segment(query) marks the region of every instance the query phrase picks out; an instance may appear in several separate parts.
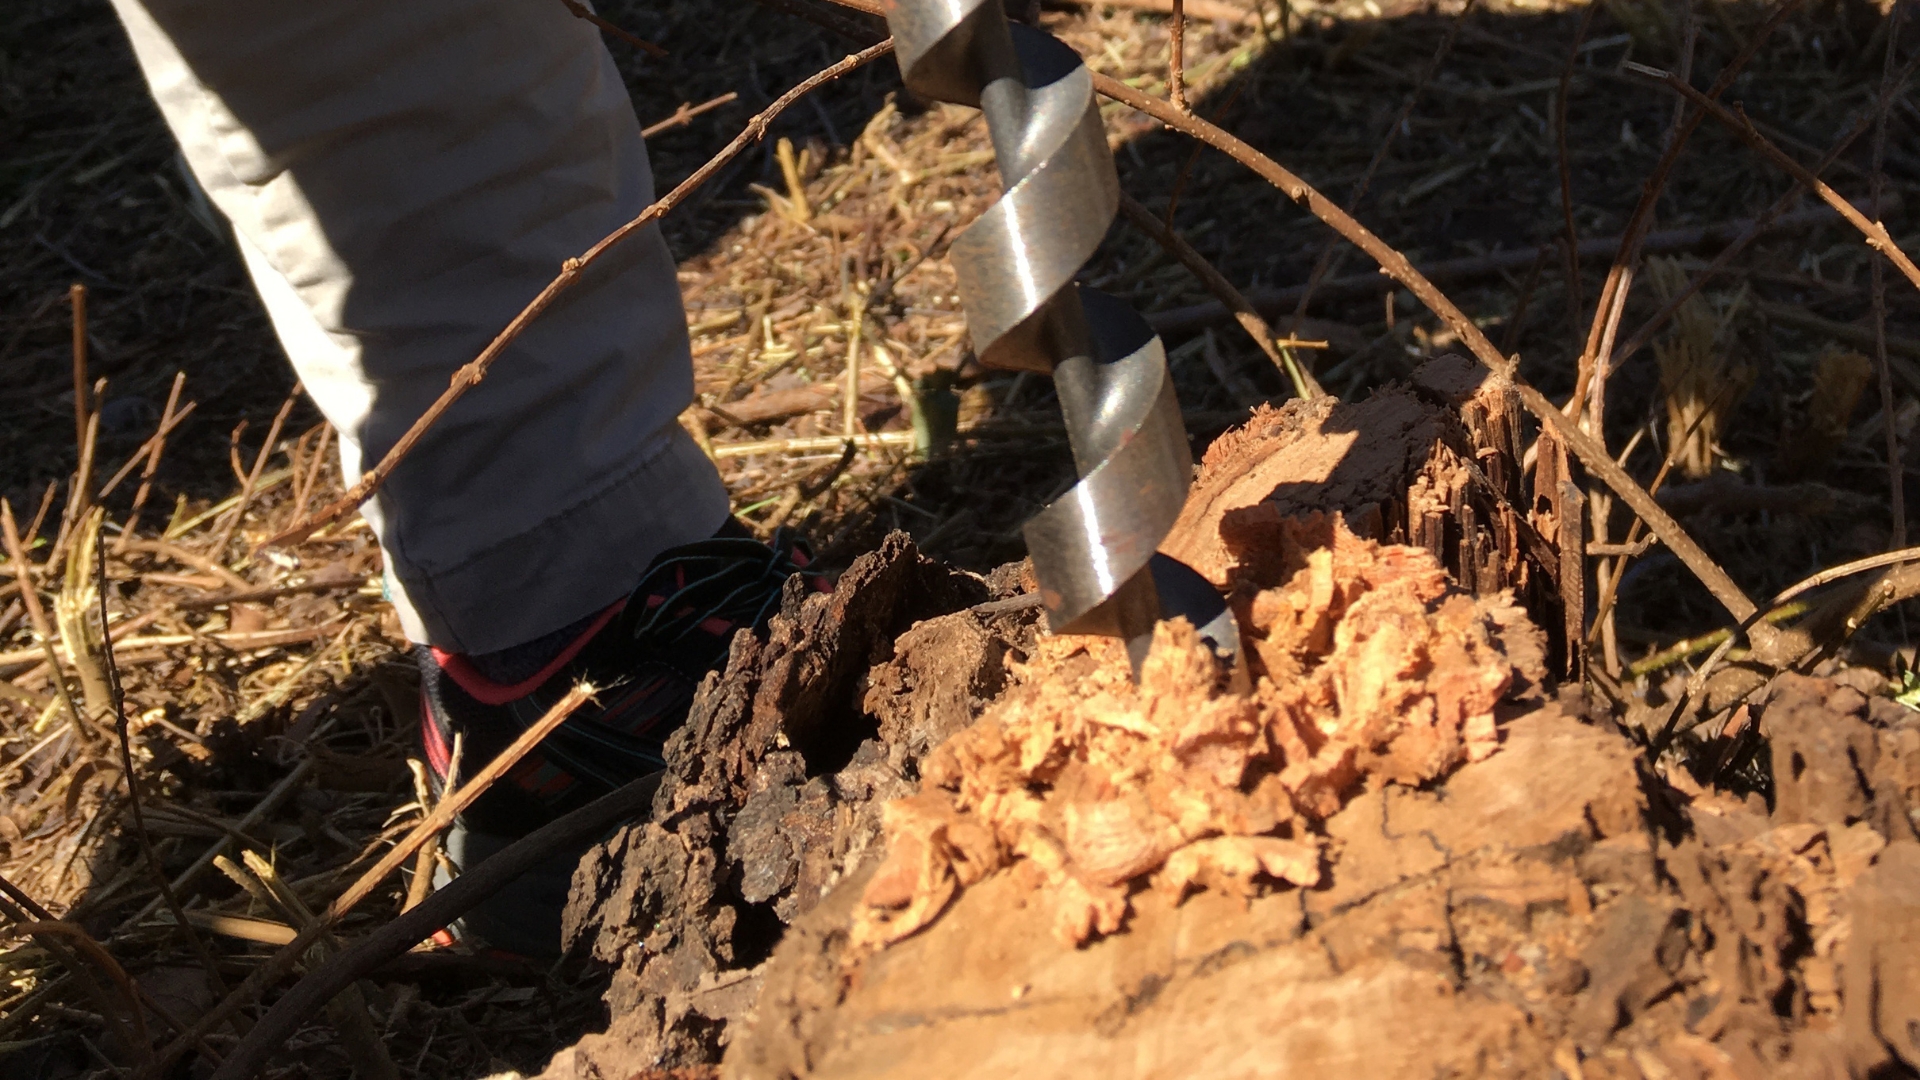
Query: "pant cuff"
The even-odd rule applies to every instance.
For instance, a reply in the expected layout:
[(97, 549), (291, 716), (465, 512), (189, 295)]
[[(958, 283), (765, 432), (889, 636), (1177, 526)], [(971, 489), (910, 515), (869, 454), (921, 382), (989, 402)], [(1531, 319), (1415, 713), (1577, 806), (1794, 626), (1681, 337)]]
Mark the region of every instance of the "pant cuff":
[(569, 625), (629, 594), (656, 556), (671, 547), (706, 539), (718, 530), (730, 511), (729, 497), (711, 461), (676, 421), (646, 440), (639, 464), (599, 493), (548, 518), (535, 527), (445, 567), (422, 567), (386, 551), (388, 593), (408, 639), (458, 653), (487, 653), (509, 648)]

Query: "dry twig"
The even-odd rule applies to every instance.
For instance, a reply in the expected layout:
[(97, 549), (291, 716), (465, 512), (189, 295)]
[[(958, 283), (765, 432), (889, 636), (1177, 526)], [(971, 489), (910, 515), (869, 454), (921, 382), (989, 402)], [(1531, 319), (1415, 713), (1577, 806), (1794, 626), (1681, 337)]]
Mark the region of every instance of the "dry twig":
[(76, 446), (84, 446), (90, 409), (87, 394), (88, 374), (87, 327), (87, 290), (85, 285), (77, 282), (70, 286), (69, 292), (72, 314), (72, 365)]
[(481, 900), (560, 849), (566, 849), (646, 810), (658, 786), (658, 775), (640, 779), (554, 821), (505, 848), (305, 977), (282, 997), (209, 1080), (242, 1080), (256, 1072), (320, 1005), (436, 929), (460, 917)]
[(59, 660), (54, 648), (54, 632), (40, 599), (10, 505), (6, 500), (0, 498), (0, 537), (4, 542), (14, 576), (20, 587), (20, 596), (47, 660), (58, 695), (71, 716), (76, 734), (84, 739), (87, 729), (83, 714), (73, 699), (60, 670)]
[(590, 23), (605, 33), (612, 35), (658, 59), (670, 55), (667, 50), (656, 44), (639, 37), (600, 16), (577, 0), (561, 0), (562, 4), (576, 17)]
[[(1452, 20), (1430, 60), (1404, 98), (1400, 110), (1387, 129), (1366, 168), (1349, 193), (1346, 208), (1349, 213), (1355, 212), (1371, 187), (1374, 178), (1427, 87), (1443, 66), (1455, 43), (1460, 28), (1474, 12), (1477, 0), (1467, 0)], [(1322, 248), (1309, 274), (1289, 325), (1288, 336), (1297, 336), (1315, 292), (1324, 278), (1337, 269), (1339, 258), (1338, 237), (1332, 237)]]
[[(107, 582), (105, 552), (96, 542), (90, 547), (96, 561), (96, 578), (104, 669), (118, 743), (121, 767), (134, 823), (136, 838), (161, 896), (192, 951), (200, 963), (214, 992), (225, 995), (229, 992), (213, 955), (204, 940), (189, 923), (166, 875), (147, 828), (131, 746), (131, 732), (125, 709), (124, 691), (115, 660), (112, 636), (108, 633)], [(207, 1032), (182, 1033), (177, 1039), (200, 1042)], [(244, 1034), (245, 1024), (235, 1017), (234, 1029)], [(77, 653), (81, 646), (79, 642), (69, 642), (70, 651)], [(76, 551), (74, 565), (80, 566), (80, 552)], [(146, 1067), (153, 1068), (151, 1057)]]
[(1191, 113), (1191, 108), (1187, 100), (1185, 78), (1185, 48), (1184, 35), (1185, 23), (1184, 0), (1171, 0), (1168, 25), (1169, 43), (1169, 96), (1173, 105), (1182, 112)]
[(224, 559), (229, 542), (242, 521), (250, 505), (266, 463), (273, 452), (284, 424), (301, 391), (297, 383), (277, 411), (251, 469), (246, 476), (235, 504), (210, 550), (214, 559)]
[[(1831, 209), (1817, 207), (1769, 219), (1764, 215), (1758, 220), (1741, 219), (1662, 230), (1648, 234), (1641, 243), (1641, 254), (1669, 253), (1713, 245), (1745, 244), (1766, 233), (1822, 224), (1837, 218)], [(1463, 282), (1528, 268), (1541, 260), (1564, 252), (1559, 243), (1449, 259), (1419, 265), (1419, 272), (1432, 282)], [(1184, 332), (1227, 319), (1232, 312), (1216, 300), (1153, 313), (1147, 317), (1163, 333)], [(1396, 287), (1395, 279), (1373, 272), (1326, 279), (1319, 288), (1321, 298), (1350, 298), (1380, 294)], [(1281, 289), (1250, 289), (1245, 293), (1256, 309), (1277, 317), (1304, 294), (1304, 284)], [(1615, 259), (1624, 238), (1615, 236), (1580, 241), (1575, 251), (1578, 260)], [(1630, 355), (1623, 346), (1617, 357)], [(1643, 341), (1634, 345), (1635, 350), (1645, 346)]]
[[(110, 977), (123, 995), (126, 1013), (131, 1015), (131, 1022), (121, 1020), (132, 1028), (129, 1040), (141, 1055), (146, 1067), (151, 1068), (154, 1062), (153, 1051), (140, 1000), (135, 992), (133, 983), (121, 965), (80, 927), (59, 920), (33, 920), (20, 922), (10, 929), (15, 933), (31, 935), (37, 939), (64, 938), (78, 948), (88, 961)], [(120, 1016), (120, 1009), (110, 1007), (115, 1003), (103, 997), (103, 1005), (109, 1007), (106, 1016)], [(77, 973), (82, 970), (76, 964), (69, 968)]]
[[(439, 834), (497, 780), (592, 697), (593, 689), (583, 684), (573, 688), (467, 782), (441, 800), (429, 814), (321, 912), (296, 937), (255, 970), (241, 984), (195, 1023), (190, 1031), (169, 1043), (159, 1056), (160, 1067), (164, 1068), (196, 1038), (201, 1037), (254, 1000), (293, 968), (306, 951), (333, 929), (340, 919), (379, 888), (388, 876), (414, 855), (420, 846)], [(151, 1070), (143, 1070), (139, 1080), (154, 1080)], [(245, 1072), (221, 1074), (245, 1076)]]
[(696, 117), (737, 100), (738, 92), (730, 91), (693, 107), (690, 103), (683, 103), (673, 114), (642, 129), (642, 138), (649, 138), (689, 123)]
[(1568, 422), (1567, 417), (1542, 394), (1518, 376), (1513, 364), (1496, 350), (1476, 324), (1410, 264), (1406, 256), (1383, 241), (1299, 177), (1230, 134), (1108, 76), (1093, 73), (1096, 91), (1148, 114), (1169, 127), (1205, 141), (1256, 172), (1373, 258), (1387, 275), (1399, 282), (1440, 318), (1490, 371), (1513, 386), (1524, 404), (1594, 474), (1646, 520), (1647, 524), (1730, 613), (1743, 621), (1756, 610), (1752, 602), (1718, 563), (1617, 464), (1598, 441)]
[[(1693, 278), (1614, 352), (1609, 365), (1616, 368), (1645, 348), (1689, 299), (1728, 268), (1759, 237), (1782, 220), (1780, 216), (1805, 193), (1805, 188), (1797, 182), (1750, 223), (1746, 229), (1720, 252), (1709, 266)], [(1824, 172), (1866, 129), (1866, 117), (1861, 122), (1841, 137), (1812, 171), (1817, 175)], [(1651, 254), (1658, 250), (1652, 243), (1643, 244), (1643, 252)]]
[(1579, 243), (1574, 213), (1571, 161), (1567, 138), (1569, 99), (1575, 65), (1598, 5), (1590, 3), (1583, 8), (1580, 22), (1566, 55), (1554, 104), (1554, 129), (1563, 221), (1566, 268), (1566, 299), (1569, 311), (1569, 326), (1576, 334), (1583, 305), (1578, 253)]
[(1297, 396), (1305, 399), (1319, 396), (1325, 392), (1307, 369), (1277, 348), (1275, 335), (1244, 295), (1201, 254), (1148, 210), (1123, 191), (1120, 196), (1120, 209), (1130, 222), (1171, 253), (1184, 265), (1233, 313), (1236, 320), (1273, 364), (1290, 379)]
[[(233, 833), (244, 834), (265, 820), (290, 796), (308, 782), (314, 772), (314, 761), (309, 758), (301, 761), (254, 805), (233, 827)], [(171, 881), (170, 886), (177, 895), (194, 883), (208, 868), (213, 866), (231, 841), (229, 834), (222, 837), (209, 847), (191, 864)], [(129, 931), (157, 911), (163, 902), (160, 896), (155, 897), (116, 927), (116, 934)]]
[[(1170, 14), (1183, 9), (1185, 14), (1197, 19), (1243, 24), (1252, 27), (1259, 27), (1259, 16), (1238, 6), (1218, 0), (1065, 0), (1065, 2), (1087, 6), (1101, 6), (1163, 14)], [(879, 13), (877, 6), (869, 8), (861, 4), (848, 3), (844, 0), (835, 0), (848, 6)]]
[[(1894, 60), (1905, 6), (1896, 4), (1888, 16), (1887, 39), (1884, 56), (1880, 99), (1874, 114), (1874, 136), (1872, 170), (1870, 184), (1870, 213), (1875, 221), (1881, 221), (1888, 114), (1896, 81)], [(1881, 260), (1873, 258), (1871, 265), (1872, 312), (1878, 380), (1883, 416), (1894, 416), (1895, 401), (1886, 341), (1886, 304), (1884, 270)], [(1907, 532), (1904, 493), (1904, 466), (1901, 459), (1897, 424), (1883, 424), (1889, 483), (1892, 547), (1906, 547)]]
[[(1567, 416), (1579, 416), (1590, 397), (1602, 402), (1589, 419), (1589, 428), (1604, 440), (1604, 432), (1597, 426), (1604, 414), (1604, 387), (1609, 374), (1614, 339), (1632, 281), (1642, 239), (1651, 228), (1659, 198), (1685, 146), (1703, 118), (1701, 111), (1679, 118), (1671, 130), (1661, 156), (1644, 183), (1615, 260), (1602, 287), (1599, 302), (1578, 364), (1574, 392), (1563, 410)], [(1806, 0), (1780, 0), (1764, 25), (1721, 72), (1700, 100), (1713, 103), (1730, 87), (1775, 29)], [(1686, 60), (1690, 67), (1690, 46)]]
[[(99, 494), (102, 499), (117, 488), (143, 461), (147, 463), (142, 470), (143, 487), (156, 467), (167, 436), (197, 408), (197, 402), (188, 402), (186, 406), (175, 411), (185, 372), (177, 373), (159, 424), (155, 432), (102, 487)], [(136, 502), (145, 502), (137, 498)]]
[[(15, 931), (30, 934), (53, 953), (102, 1008), (102, 1017), (121, 1019), (129, 1044), (150, 1061), (152, 1049), (141, 1011), (141, 1004), (175, 1032), (185, 1031), (185, 1025), (141, 986), (127, 977), (122, 967), (84, 928), (56, 917), (17, 886), (0, 875), (0, 891), (8, 900), (0, 900), (0, 910), (16, 922)], [(77, 955), (63, 941), (70, 938), (76, 941), (92, 966), (106, 972), (127, 999), (131, 1021), (120, 1015), (119, 1003), (106, 995)], [(220, 1058), (203, 1041), (199, 1047), (212, 1061)]]
[(1767, 139), (1744, 114), (1735, 112), (1706, 97), (1672, 73), (1630, 64), (1629, 69), (1662, 83), (1697, 106), (1826, 202), (1861, 233), (1869, 246), (1892, 262), (1916, 288), (1920, 288), (1920, 268), (1898, 247), (1882, 222), (1869, 220), (1847, 200)]

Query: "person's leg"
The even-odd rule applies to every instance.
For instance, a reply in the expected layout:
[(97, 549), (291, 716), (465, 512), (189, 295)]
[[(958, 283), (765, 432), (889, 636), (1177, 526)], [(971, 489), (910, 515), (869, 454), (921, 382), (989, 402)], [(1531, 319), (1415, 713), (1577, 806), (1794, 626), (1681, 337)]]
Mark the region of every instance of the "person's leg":
[[(227, 217), (282, 342), (308, 391), (338, 430), (347, 475), (379, 459), (444, 389), (453, 371), (478, 353), (562, 266), (655, 197), (632, 104), (595, 29), (557, 3), (522, 0), (343, 0), (317, 5), (251, 4), (222, 0), (114, 0), (155, 96), (199, 181)], [(390, 592), (409, 638), (452, 653), (493, 653), (575, 625), (628, 593), (660, 551), (711, 536), (727, 517), (727, 498), (714, 469), (674, 419), (692, 397), (687, 335), (673, 265), (656, 228), (614, 249), (541, 316), (423, 439), (364, 510), (385, 549)]]
[[(309, 6), (212, 0), (115, 0), (153, 92), (195, 175), (233, 224), (237, 243), (281, 339), (308, 391), (339, 430), (347, 475), (380, 458), (475, 354), (573, 257), (644, 208), (654, 196), (636, 118), (597, 31), (552, 0), (344, 0)], [(472, 865), (541, 823), (662, 763), (664, 737), (684, 718), (698, 679), (721, 663), (734, 630), (765, 625), (784, 581), (804, 563), (797, 550), (775, 552), (730, 526), (727, 496), (711, 464), (675, 420), (691, 397), (690, 357), (676, 274), (656, 228), (616, 247), (526, 331), (402, 463), (364, 513), (382, 541), (391, 595), (421, 666), (424, 753), (439, 784), (451, 783), (456, 744), (471, 768), (492, 758), (581, 677), (602, 691), (465, 812), (446, 842), (457, 865)], [(563, 854), (490, 899), (467, 923), (497, 945), (529, 954), (553, 954), (575, 852)]]

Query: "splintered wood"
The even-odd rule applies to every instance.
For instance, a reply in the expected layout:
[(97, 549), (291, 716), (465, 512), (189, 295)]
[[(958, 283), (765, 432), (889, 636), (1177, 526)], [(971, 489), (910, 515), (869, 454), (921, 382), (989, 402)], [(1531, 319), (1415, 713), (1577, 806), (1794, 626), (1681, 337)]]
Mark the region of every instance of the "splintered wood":
[(1521, 519), (1519, 408), (1509, 390), (1487, 385), (1480, 368), (1464, 358), (1449, 356), (1430, 361), (1416, 372), (1411, 386), (1389, 386), (1354, 404), (1327, 397), (1258, 408), (1243, 425), (1222, 435), (1209, 447), (1182, 515), (1160, 549), (1188, 564), (1223, 590), (1279, 553), (1270, 535), (1277, 521), (1318, 511), (1340, 514), (1363, 536), (1424, 548), (1472, 594), (1525, 589), (1539, 564), (1557, 560), (1532, 539)]
[(1224, 672), (1184, 620), (1160, 624), (1136, 687), (1117, 641), (1080, 637), (1045, 638), (1015, 676), (1021, 686), (927, 759), (921, 793), (885, 807), (888, 856), (864, 890), (852, 937), (858, 947), (883, 947), (932, 923), (960, 890), (1004, 869), (1036, 895), (1058, 939), (1075, 944), (1120, 929), (1140, 884), (1175, 900), (1197, 888), (1248, 898), (1274, 884), (1315, 886), (1328, 856), (1318, 825), (1358, 792), (1386, 782), (1417, 786), (1497, 751), (1494, 708), (1516, 683), (1539, 680), (1537, 633), (1505, 594), (1476, 598), (1459, 591), (1427, 550), (1357, 538), (1337, 514), (1273, 521), (1262, 572), (1237, 576), (1232, 601), (1248, 643), (1245, 667)]

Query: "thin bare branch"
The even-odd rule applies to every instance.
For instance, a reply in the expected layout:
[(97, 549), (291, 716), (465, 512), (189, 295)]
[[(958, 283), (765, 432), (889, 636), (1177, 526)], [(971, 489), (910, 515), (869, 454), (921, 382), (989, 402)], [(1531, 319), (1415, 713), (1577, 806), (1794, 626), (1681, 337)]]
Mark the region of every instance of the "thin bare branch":
[(490, 856), (487, 860), (306, 975), (279, 1000), (210, 1080), (237, 1080), (257, 1074), (271, 1056), (321, 1006), (382, 963), (406, 951), (427, 934), (459, 917), (487, 896), (558, 849), (567, 849), (647, 810), (659, 784), (658, 774), (633, 782), (546, 825)]
[(654, 58), (664, 58), (670, 55), (666, 49), (654, 43), (641, 38), (598, 15), (577, 0), (561, 0), (562, 4), (576, 17), (592, 24), (603, 32), (611, 35), (647, 53)]
[(1298, 397), (1307, 398), (1320, 396), (1324, 391), (1306, 368), (1281, 353), (1271, 328), (1233, 284), (1199, 252), (1132, 197), (1122, 192), (1120, 198), (1120, 209), (1130, 222), (1172, 254), (1184, 265), (1227, 307), (1265, 355), (1291, 382)]
[(1192, 112), (1186, 93), (1184, 70), (1184, 31), (1185, 21), (1184, 0), (1171, 0), (1168, 30), (1169, 34), (1169, 97), (1176, 108), (1188, 113)]
[[(1898, 425), (1893, 422), (1895, 400), (1886, 339), (1886, 304), (1884, 268), (1880, 259), (1872, 259), (1871, 267), (1872, 312), (1879, 391), (1883, 415), (1888, 421), (1883, 426), (1888, 473), (1892, 524), (1890, 543), (1895, 548), (1906, 547), (1907, 535), (1904, 495), (1904, 466), (1901, 459)], [(1882, 221), (1882, 202), (1885, 179), (1884, 169), (1888, 116), (1896, 83), (1895, 56), (1905, 7), (1896, 3), (1888, 19), (1880, 98), (1875, 113), (1872, 169), (1870, 183), (1870, 213), (1875, 221)]]
[(892, 38), (848, 56), (796, 85), (755, 116), (729, 144), (668, 194), (600, 240), (582, 254), (565, 262), (559, 274), (525, 307), (477, 357), (452, 375), (448, 389), (417, 419), (386, 454), (339, 499), (265, 541), (263, 546), (285, 545), (303, 540), (320, 528), (346, 517), (372, 496), (431, 427), (462, 395), (483, 379), (491, 365), (523, 331), (607, 251), (659, 219), (695, 191), (749, 145), (763, 138), (769, 124), (804, 94), (892, 51)]
[(673, 114), (642, 129), (642, 138), (651, 138), (656, 135), (689, 123), (693, 119), (707, 112), (733, 102), (738, 99), (738, 92), (730, 91), (695, 106), (684, 102)]
[(72, 365), (76, 446), (84, 446), (90, 406), (88, 398), (87, 289), (85, 285), (77, 282), (70, 285), (69, 294), (71, 306)]
[[(1402, 105), (1375, 151), (1366, 168), (1349, 193), (1346, 208), (1349, 213), (1357, 211), (1375, 176), (1429, 84), (1443, 66), (1457, 39), (1461, 27), (1474, 12), (1477, 0), (1467, 0), (1452, 20), (1430, 60), (1402, 101)], [(1340, 262), (1341, 251), (1337, 237), (1328, 240), (1317, 257), (1288, 326), (1288, 337), (1297, 337), (1309, 306), (1320, 284), (1328, 274), (1336, 272)]]
[(134, 1033), (133, 1037), (147, 1067), (152, 1067), (153, 1053), (142, 1008), (134, 984), (121, 965), (82, 928), (73, 924), (56, 920), (34, 920), (20, 923), (10, 928), (10, 933), (63, 938), (78, 948), (88, 961), (110, 977), (123, 995)]
[[(1687, 300), (1729, 267), (1749, 246), (1775, 224), (1780, 218), (1807, 190), (1797, 182), (1751, 223), (1746, 230), (1718, 254), (1710, 265), (1688, 283), (1614, 352), (1611, 363), (1616, 368), (1645, 348)], [(1817, 175), (1822, 173), (1867, 130), (1871, 119), (1870, 114), (1865, 116), (1836, 142), (1812, 171)], [(1649, 243), (1642, 250), (1652, 250)]]
[(137, 468), (142, 468), (142, 481), (150, 480), (152, 469), (156, 468), (166, 437), (197, 408), (197, 402), (191, 400), (183, 407), (178, 407), (179, 388), (184, 379), (184, 373), (179, 373), (155, 433), (110, 478), (100, 491), (100, 497), (106, 497)]
[(1916, 288), (1920, 288), (1920, 269), (1898, 246), (1882, 223), (1870, 220), (1829, 186), (1762, 135), (1744, 114), (1735, 112), (1710, 99), (1671, 73), (1629, 64), (1629, 70), (1659, 81), (1701, 108), (1705, 114), (1723, 125), (1799, 182), (1817, 194), (1861, 233), (1870, 247), (1887, 257)]
[[(1405, 287), (1444, 322), (1483, 365), (1515, 388), (1524, 406), (1553, 431), (1554, 436), (1577, 455), (1585, 467), (1623, 499), (1733, 616), (1744, 621), (1757, 608), (1718, 563), (1618, 465), (1598, 441), (1576, 427), (1543, 394), (1519, 377), (1514, 364), (1498, 352), (1477, 325), (1412, 265), (1403, 253), (1390, 246), (1304, 180), (1234, 136), (1198, 118), (1182, 114), (1166, 103), (1111, 77), (1093, 73), (1096, 91), (1148, 114), (1169, 127), (1202, 140), (1250, 168), (1373, 258), (1385, 273)], [(1763, 637), (1769, 632), (1754, 628)]]
[[(176, 893), (172, 888), (147, 828), (132, 751), (130, 723), (126, 714), (124, 689), (120, 679), (109, 622), (108, 598), (111, 591), (107, 577), (105, 549), (95, 540), (90, 546), (96, 563), (91, 569), (79, 565), (87, 545), (83, 543), (74, 556), (75, 568), (84, 571), (90, 569), (95, 573), (104, 666), (110, 707), (118, 743), (120, 763), (132, 813), (137, 841), (161, 897), (178, 925), (177, 932), (183, 936), (203, 968), (209, 987), (216, 993), (224, 995), (230, 992), (213, 954), (200, 934), (187, 920)], [(77, 655), (82, 643), (69, 641), (69, 651)], [(236, 1019), (235, 1030), (244, 1035), (246, 1025)], [(153, 1065), (149, 1048), (148, 1069)], [(177, 1037), (186, 1040), (190, 1034), (184, 1033)], [(202, 1034), (193, 1036), (196, 1043)]]
[[(1760, 226), (1748, 218), (1661, 230), (1648, 234), (1641, 243), (1642, 254), (1687, 251), (1703, 247), (1751, 241), (1751, 236), (1829, 223), (1838, 216), (1826, 207), (1813, 207), (1780, 216)], [(1540, 259), (1565, 253), (1559, 241), (1534, 248), (1521, 248), (1420, 264), (1419, 271), (1431, 281), (1455, 283), (1528, 269)], [(1223, 321), (1232, 313), (1215, 300), (1149, 314), (1150, 321), (1164, 333), (1180, 332)], [(1348, 298), (1373, 296), (1398, 287), (1394, 280), (1373, 271), (1328, 279), (1321, 287), (1322, 296), (1337, 295)], [(1304, 286), (1276, 289), (1249, 289), (1245, 293), (1257, 309), (1277, 319), (1298, 300)], [(1614, 260), (1623, 237), (1590, 238), (1579, 243), (1575, 253), (1582, 260)]]
[(250, 506), (260, 477), (274, 449), (286, 420), (301, 391), (300, 385), (296, 384), (277, 411), (265, 439), (247, 476), (234, 506), (210, 550), (215, 559), (225, 559), (227, 546)]
[(11, 562), (12, 573), (20, 586), (19, 593), (49, 666), (51, 678), (61, 701), (65, 704), (73, 722), (76, 735), (84, 739), (88, 732), (83, 713), (74, 700), (61, 672), (58, 656), (54, 648), (54, 630), (40, 599), (9, 501), (0, 498), (0, 539)]
[[(1578, 416), (1585, 407), (1589, 394), (1596, 393), (1595, 382), (1605, 384), (1609, 356), (1640, 252), (1641, 241), (1652, 226), (1656, 206), (1677, 161), (1704, 115), (1697, 111), (1686, 115), (1673, 127), (1662, 154), (1643, 186), (1641, 195), (1624, 233), (1623, 242), (1603, 287), (1587, 340), (1578, 362), (1574, 392), (1565, 407), (1566, 416)], [(1734, 82), (1776, 28), (1806, 0), (1781, 0), (1767, 21), (1700, 97), (1707, 102), (1716, 101)]]
[(1598, 5), (1588, 4), (1583, 9), (1580, 22), (1566, 56), (1554, 105), (1554, 128), (1561, 195), (1567, 280), (1566, 297), (1569, 310), (1569, 329), (1576, 333), (1583, 304), (1578, 255), (1579, 242), (1574, 214), (1571, 160), (1568, 144), (1569, 102), (1574, 68)]

